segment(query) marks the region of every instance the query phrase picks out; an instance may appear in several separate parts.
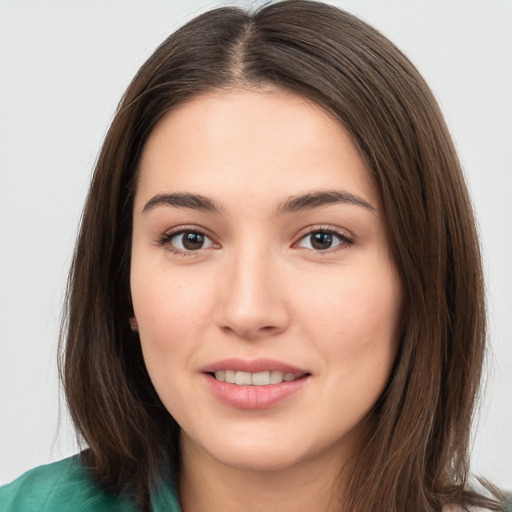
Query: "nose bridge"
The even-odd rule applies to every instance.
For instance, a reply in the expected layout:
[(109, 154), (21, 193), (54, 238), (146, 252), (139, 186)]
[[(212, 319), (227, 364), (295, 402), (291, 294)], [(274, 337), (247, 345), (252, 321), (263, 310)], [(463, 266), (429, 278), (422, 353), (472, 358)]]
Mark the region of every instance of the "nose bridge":
[(260, 242), (253, 240), (240, 244), (239, 248), (234, 249), (225, 268), (226, 275), (219, 277), (223, 281), (221, 298), (217, 307), (217, 323), (220, 328), (235, 333), (244, 338), (252, 338), (279, 332), (286, 328), (288, 320), (283, 291), (277, 285), (279, 269), (278, 262), (270, 249)]

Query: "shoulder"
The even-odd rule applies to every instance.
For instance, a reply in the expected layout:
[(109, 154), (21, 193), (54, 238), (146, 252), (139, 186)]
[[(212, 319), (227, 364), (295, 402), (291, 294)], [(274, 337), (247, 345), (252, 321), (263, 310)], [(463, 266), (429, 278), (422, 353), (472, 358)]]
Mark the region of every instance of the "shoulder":
[(80, 463), (80, 455), (76, 455), (58, 462), (38, 467), (27, 472), (8, 485), (0, 488), (0, 511), (5, 512), (102, 512), (135, 512), (136, 508), (132, 503), (118, 498), (102, 490), (89, 475), (86, 470)]

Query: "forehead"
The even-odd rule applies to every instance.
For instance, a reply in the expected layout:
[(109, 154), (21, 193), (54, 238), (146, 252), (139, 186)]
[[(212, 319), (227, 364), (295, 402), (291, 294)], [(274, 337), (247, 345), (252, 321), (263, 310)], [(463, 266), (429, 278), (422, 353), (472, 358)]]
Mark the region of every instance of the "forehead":
[(377, 195), (364, 164), (346, 129), (331, 115), (315, 103), (299, 95), (277, 89), (251, 90), (238, 89), (229, 91), (217, 91), (198, 96), (167, 113), (154, 129), (147, 141), (140, 164), (137, 196), (148, 197), (152, 194), (167, 191), (191, 191), (208, 195), (244, 190), (247, 199), (260, 193), (267, 197), (280, 194), (287, 195), (320, 188), (342, 188), (364, 196), (371, 202), (377, 202)]

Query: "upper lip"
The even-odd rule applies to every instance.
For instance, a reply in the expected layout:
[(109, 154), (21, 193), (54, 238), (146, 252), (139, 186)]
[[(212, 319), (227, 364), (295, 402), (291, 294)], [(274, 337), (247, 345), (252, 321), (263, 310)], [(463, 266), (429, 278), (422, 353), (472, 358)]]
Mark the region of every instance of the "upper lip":
[(277, 371), (285, 373), (302, 374), (310, 373), (306, 370), (281, 361), (267, 358), (261, 358), (250, 360), (235, 358), (226, 358), (204, 366), (201, 371), (205, 373), (212, 373), (221, 370), (230, 370), (247, 372), (251, 373), (255, 373), (267, 371)]

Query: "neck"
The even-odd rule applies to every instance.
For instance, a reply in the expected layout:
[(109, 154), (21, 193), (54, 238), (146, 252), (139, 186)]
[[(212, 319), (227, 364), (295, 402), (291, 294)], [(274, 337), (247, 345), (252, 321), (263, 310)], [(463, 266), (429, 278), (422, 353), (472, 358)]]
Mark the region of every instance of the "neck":
[(182, 467), (180, 479), (180, 499), (183, 512), (193, 512), (199, 510), (203, 512), (238, 512), (242, 510), (246, 512), (295, 512), (299, 510), (314, 510), (320, 512), (332, 512), (340, 510), (340, 505), (342, 498), (342, 465), (346, 458), (334, 453), (331, 446), (330, 454), (322, 454), (310, 459), (285, 468), (273, 469), (261, 469), (234, 467), (226, 465), (214, 459), (199, 447), (182, 436)]

